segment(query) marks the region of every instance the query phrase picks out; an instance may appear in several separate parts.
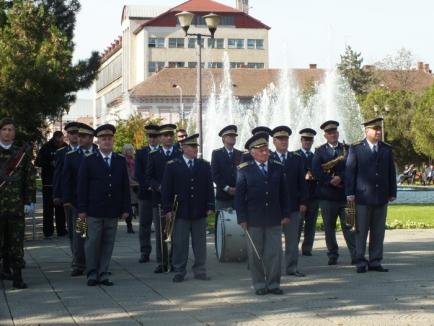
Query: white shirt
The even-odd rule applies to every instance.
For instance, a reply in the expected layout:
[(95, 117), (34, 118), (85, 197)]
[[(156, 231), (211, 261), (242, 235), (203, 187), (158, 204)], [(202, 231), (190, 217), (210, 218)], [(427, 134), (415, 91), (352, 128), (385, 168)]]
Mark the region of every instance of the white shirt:
[(111, 165), (112, 154), (114, 153), (110, 152), (110, 154), (106, 155), (101, 152), (101, 150), (99, 150), (100, 153), (104, 161), (106, 162), (106, 157), (108, 157), (108, 161), (107, 162), (110, 167)]
[(231, 150), (225, 147), (225, 149), (228, 155), (233, 154), (234, 150), (232, 148)]
[[(301, 148), (301, 150), (305, 155), (307, 158), (308, 154), (307, 155), (308, 151), (307, 151), (303, 148)], [(312, 153), (310, 150), (309, 153)]]
[(328, 146), (329, 144), (330, 148), (335, 149), (337, 149), (339, 145), (339, 143), (337, 143), (334, 147), (332, 144), (328, 143)]
[(283, 164), (283, 162), (282, 155), (285, 161), (287, 158), (287, 152), (283, 153), (281, 153), (277, 151), (276, 152), (278, 155), (279, 159)]
[(372, 152), (375, 144), (378, 152), (378, 142), (374, 143), (372, 143), (367, 139), (366, 139), (369, 146)]
[(5, 149), (7, 150), (11, 148), (12, 144), (12, 143), (8, 145), (4, 144), (1, 142), (0, 141), (0, 146)]
[(162, 147), (163, 153), (164, 155), (168, 155), (165, 153), (169, 152), (168, 156), (169, 156), (171, 155), (173, 150), (173, 146), (169, 148)]
[(159, 146), (151, 146), (150, 144), (149, 148), (150, 146), (151, 151), (158, 150), (159, 148)]
[(262, 166), (260, 165), (264, 164), (265, 166), (265, 171), (268, 172), (268, 161), (267, 161), (263, 163), (259, 162), (255, 160), (255, 162), (261, 170), (262, 172)]
[(187, 166), (189, 167), (189, 163), (190, 161), (192, 162), (192, 166), (194, 166), (194, 159), (189, 159), (183, 155), (183, 158)]

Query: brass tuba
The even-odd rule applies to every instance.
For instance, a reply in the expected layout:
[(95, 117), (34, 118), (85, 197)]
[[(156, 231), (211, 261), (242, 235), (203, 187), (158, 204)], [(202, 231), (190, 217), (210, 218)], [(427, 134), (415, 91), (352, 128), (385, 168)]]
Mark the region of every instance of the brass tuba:
[(175, 223), (177, 210), (178, 208), (177, 194), (175, 194), (174, 199), (172, 206), (172, 211), (173, 215), (172, 218), (167, 221), (165, 226), (164, 233), (166, 234), (166, 238), (165, 242), (167, 243), (171, 243), (172, 241), (172, 237)]
[(81, 235), (81, 238), (85, 239), (87, 238), (88, 228), (87, 220), (85, 219), (83, 219), (77, 218), (76, 223), (76, 233)]

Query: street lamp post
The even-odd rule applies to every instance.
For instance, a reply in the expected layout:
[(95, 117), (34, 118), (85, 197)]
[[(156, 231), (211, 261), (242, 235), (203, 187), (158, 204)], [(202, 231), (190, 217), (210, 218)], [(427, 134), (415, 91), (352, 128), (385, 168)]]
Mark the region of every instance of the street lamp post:
[[(380, 116), (382, 119), (381, 123), (382, 131), (382, 140), (384, 143), (385, 139), (384, 121), (385, 114), (386, 116), (390, 111), (390, 107), (387, 105), (385, 105), (384, 110), (384, 114), (381, 114)], [(374, 111), (376, 114), (381, 113), (378, 105), (374, 105)]]
[(176, 15), (182, 28), (185, 32), (185, 36), (195, 36), (198, 48), (197, 67), (197, 89), (196, 100), (198, 108), (197, 113), (198, 116), (197, 119), (198, 128), (200, 136), (199, 141), (199, 157), (202, 157), (203, 151), (203, 127), (202, 114), (203, 110), (202, 105), (202, 56), (201, 52), (202, 44), (202, 39), (208, 37), (213, 38), (219, 24), (220, 20), (220, 16), (215, 14), (211, 13), (207, 15), (203, 16), (206, 25), (210, 31), (210, 35), (198, 33), (187, 33), (192, 23), (194, 16), (191, 12), (184, 11), (177, 14)]
[(184, 114), (183, 97), (183, 91), (181, 86), (174, 83), (173, 88), (177, 88), (180, 92), (180, 118), (181, 124), (183, 124), (184, 118)]

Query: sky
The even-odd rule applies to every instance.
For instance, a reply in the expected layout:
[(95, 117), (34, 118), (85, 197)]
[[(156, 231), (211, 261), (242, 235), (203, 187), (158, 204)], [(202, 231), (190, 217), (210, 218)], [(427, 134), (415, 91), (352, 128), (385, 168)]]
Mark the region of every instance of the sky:
[[(411, 51), (416, 61), (422, 61), (434, 65), (434, 48), (431, 35), (434, 28), (434, 1), (426, 0), (286, 0), (250, 0), (250, 15), (260, 20), (271, 28), (269, 35), (270, 68), (307, 68), (309, 64), (316, 63), (319, 68), (329, 68), (339, 60), (339, 55), (343, 53), (346, 45), (350, 45), (355, 50), (362, 53), (364, 64), (371, 64), (379, 61), (388, 55), (395, 54), (401, 47)], [(82, 9), (78, 15), (75, 36), (76, 47), (74, 56), (75, 60), (88, 57), (92, 50), (103, 51), (121, 32), (121, 15), (123, 6), (127, 4), (135, 4), (165, 6), (176, 6), (185, 0), (109, 0), (81, 0)], [(219, 2), (235, 7), (236, 0), (219, 0)], [(78, 98), (89, 98), (93, 95), (89, 92), (79, 92)]]

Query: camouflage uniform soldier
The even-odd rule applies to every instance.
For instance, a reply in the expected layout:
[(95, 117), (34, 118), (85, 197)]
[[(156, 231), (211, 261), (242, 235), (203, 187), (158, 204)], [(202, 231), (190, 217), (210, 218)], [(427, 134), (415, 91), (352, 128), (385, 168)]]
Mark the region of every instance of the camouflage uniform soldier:
[[(0, 252), (4, 255), (3, 260), (7, 261), (12, 270), (13, 287), (21, 289), (28, 287), (22, 280), (21, 270), (24, 266), (24, 250), (23, 246), (25, 222), (24, 217), (24, 206), (35, 202), (36, 193), (34, 168), (31, 161), (30, 147), (27, 146), (19, 147), (13, 144), (15, 136), (15, 128), (13, 120), (5, 118), (0, 121)], [(25, 207), (28, 211), (29, 206)]]

